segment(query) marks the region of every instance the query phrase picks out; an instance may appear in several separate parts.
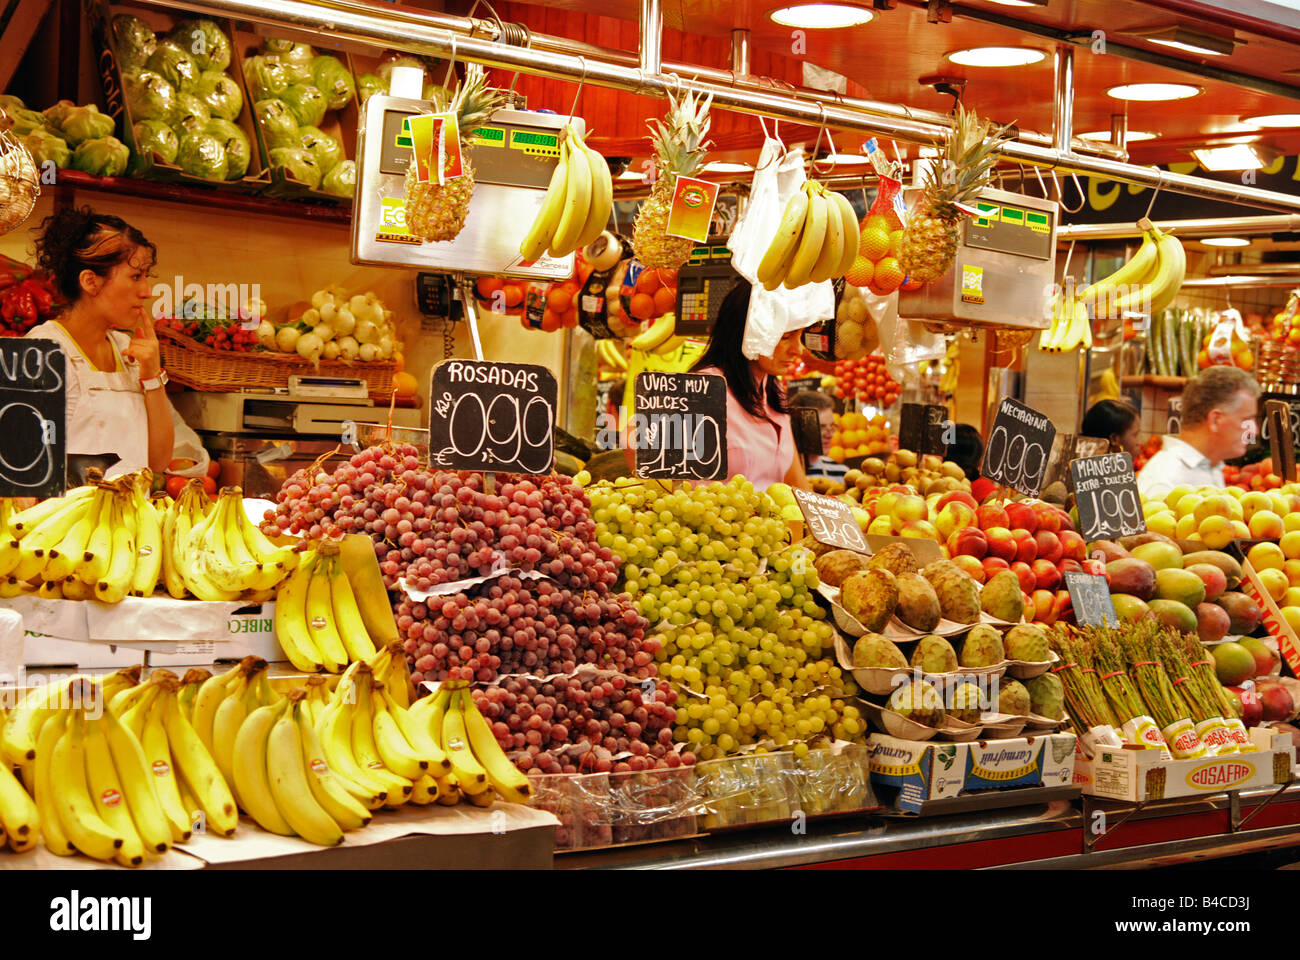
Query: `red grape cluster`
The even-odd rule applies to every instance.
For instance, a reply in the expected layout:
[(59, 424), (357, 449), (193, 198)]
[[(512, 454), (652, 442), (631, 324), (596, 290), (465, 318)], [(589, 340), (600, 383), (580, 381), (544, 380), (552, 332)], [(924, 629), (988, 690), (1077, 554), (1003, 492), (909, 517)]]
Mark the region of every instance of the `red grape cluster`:
[(614, 593), (603, 582), (582, 590), (548, 579), (522, 579), (505, 575), (460, 593), (419, 602), (403, 598), (396, 607), (398, 629), (405, 637), (405, 649), (414, 669), (413, 681), (453, 679), (492, 682), (501, 674), (533, 674), (537, 676), (571, 672), (581, 666), (595, 666), (642, 679), (655, 676), (654, 656), (662, 642), (645, 636), (649, 623), (638, 613), (628, 595)]
[(629, 772), (694, 764), (693, 753), (678, 753), (673, 746), (676, 693), (665, 681), (644, 680), (640, 683), (628, 677), (599, 671), (581, 671), (573, 675), (542, 678), (507, 677), (501, 685), (473, 691), (475, 703), (492, 726), (494, 734), (520, 770), (544, 773)]

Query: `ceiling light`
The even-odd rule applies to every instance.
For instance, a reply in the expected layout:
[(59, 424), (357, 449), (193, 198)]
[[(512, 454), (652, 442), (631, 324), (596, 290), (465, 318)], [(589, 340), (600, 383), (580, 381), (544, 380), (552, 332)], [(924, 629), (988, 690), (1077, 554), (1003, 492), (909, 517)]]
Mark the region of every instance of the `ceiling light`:
[(769, 18), (780, 25), (798, 28), (817, 29), (826, 29), (850, 27), (867, 23), (873, 19), (874, 15), (870, 10), (855, 5), (842, 3), (812, 3), (780, 8), (769, 13)]
[(821, 156), (816, 162), (819, 164), (826, 163), (834, 165), (848, 165), (865, 164), (870, 162), (868, 157), (859, 155), (838, 153), (832, 153)]
[(1264, 168), (1275, 159), (1279, 152), (1258, 144), (1240, 143), (1223, 146), (1192, 149), (1191, 153), (1202, 167), (1211, 172), (1240, 171)]
[(991, 0), (989, 1), (1000, 5), (1016, 7), (1045, 6), (1047, 5), (1048, 0)]
[(620, 182), (644, 182), (646, 178), (646, 174), (642, 171), (635, 170), (630, 167), (618, 175), (616, 179)]
[(1231, 54), (1235, 46), (1235, 39), (1216, 36), (1191, 30), (1180, 26), (1174, 26), (1162, 29), (1146, 31), (1129, 31), (1128, 35), (1145, 39), (1150, 43), (1168, 47), (1203, 56), (1221, 56)]
[(1244, 247), (1250, 245), (1250, 240), (1246, 238), (1232, 237), (1219, 237), (1215, 238), (1205, 238), (1198, 240), (1202, 244), (1214, 247)]
[(703, 166), (702, 172), (719, 174), (751, 172), (754, 168), (750, 164), (726, 161), (710, 161)]
[(1034, 48), (1018, 47), (990, 46), (961, 50), (947, 54), (947, 59), (955, 63), (968, 66), (991, 67), (1021, 66), (1039, 62), (1046, 57), (1046, 52)]
[(1300, 113), (1280, 113), (1241, 118), (1242, 122), (1254, 127), (1267, 128), (1283, 128), (1300, 127)]
[[(1134, 130), (1128, 130), (1125, 135), (1126, 142), (1132, 142), (1149, 140), (1157, 138), (1158, 134), (1153, 132)], [(1075, 134), (1078, 138), (1097, 141), (1110, 142), (1112, 133), (1108, 130), (1103, 131), (1092, 131)]]
[(1202, 88), (1190, 84), (1172, 83), (1136, 83), (1108, 88), (1107, 94), (1116, 99), (1131, 101), (1164, 101), (1185, 99), (1199, 95), (1203, 92)]

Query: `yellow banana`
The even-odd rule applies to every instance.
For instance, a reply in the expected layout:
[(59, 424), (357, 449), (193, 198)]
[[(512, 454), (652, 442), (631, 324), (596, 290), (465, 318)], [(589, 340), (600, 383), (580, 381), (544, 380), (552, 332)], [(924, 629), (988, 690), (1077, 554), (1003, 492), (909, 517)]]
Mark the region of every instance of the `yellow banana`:
[(857, 257), (860, 239), (860, 230), (856, 214), (851, 203), (842, 193), (830, 192), (829, 196), (840, 212), (844, 241), (840, 260), (832, 274), (832, 278), (843, 276), (851, 269), (854, 261)]
[(579, 137), (576, 142), (580, 153), (590, 167), (591, 195), (587, 219), (577, 242), (577, 249), (584, 248), (600, 236), (609, 220), (612, 207), (612, 181), (607, 163), (602, 155), (586, 145), (584, 137)]
[(758, 280), (771, 289), (783, 281), (796, 251), (803, 231), (809, 205), (809, 196), (806, 189), (800, 189), (787, 202), (778, 230), (759, 264), (757, 271)]
[(469, 694), (461, 689), (450, 693), (446, 712), (443, 718), (443, 734), (441, 744), (451, 763), (453, 773), (462, 792), (468, 795), (480, 793), (491, 788), (485, 769), (473, 754), (465, 727), (462, 698)]
[(824, 240), (811, 272), (810, 279), (816, 283), (825, 282), (831, 278), (843, 257), (843, 247), (845, 240), (842, 215), (840, 209), (833, 199), (833, 194), (818, 187), (818, 191), (826, 208), (826, 224)]
[(591, 166), (579, 149), (569, 142), (572, 137), (571, 131), (565, 142), (568, 152), (565, 202), (549, 248), (552, 257), (564, 257), (578, 248), (578, 241), (586, 225), (592, 197)]
[(1180, 241), (1171, 234), (1163, 234), (1158, 241), (1158, 248), (1160, 260), (1160, 269), (1152, 285), (1151, 298), (1151, 315), (1154, 316), (1165, 310), (1177, 296), (1185, 275), (1186, 259), (1185, 251)]
[(327, 764), (322, 747), (307, 712), (303, 709), (306, 701), (305, 696), (292, 701), (293, 719), (298, 727), (302, 749), (302, 757), (309, 787), (315, 800), (343, 830), (354, 830), (366, 826), (372, 818), (366, 806), (350, 793), (346, 785)]
[(673, 335), (676, 323), (675, 315), (670, 312), (664, 314), (655, 320), (649, 330), (641, 333), (629, 342), (629, 347), (634, 350), (649, 352), (656, 349)]
[(85, 485), (68, 492), (64, 497), (47, 499), (23, 511), (10, 515), (8, 528), (14, 539), (21, 540), (41, 524), (55, 515), (67, 509), (82, 500), (92, 497), (98, 488), (93, 485)]
[(163, 557), (161, 519), (155, 507), (137, 488), (135, 499), (136, 537), (136, 561), (130, 587), (134, 595), (151, 596), (158, 585)]
[(325, 667), (330, 673), (338, 673), (350, 663), (348, 652), (341, 639), (335, 622), (331, 593), (331, 575), (329, 558), (318, 556), (307, 589), (305, 610), (306, 624), (313, 646), (321, 652)]
[(57, 558), (57, 547), (90, 509), (93, 504), (93, 498), (82, 498), (67, 504), (63, 508), (32, 529), (26, 537), (19, 542), (20, 559), (11, 574), (19, 580), (29, 580), (39, 575), (51, 560)]
[(273, 565), (268, 569), (255, 559), (245, 543), (240, 522), (244, 515), (242, 495), (233, 491), (225, 498), (227, 502), (222, 521), (221, 537), (226, 558), (234, 572), (234, 579), (244, 591), (274, 586), (281, 578), (282, 568), (277, 568)]
[(351, 706), (351, 751), (359, 766), (369, 771), (371, 775), (385, 785), (387, 796), (384, 804), (393, 808), (406, 802), (413, 788), (410, 779), (400, 776), (386, 767), (374, 741), (371, 690), (373, 686), (370, 673), (366, 669), (356, 687), (356, 703)]
[(462, 794), (454, 774), (449, 774), (445, 777), (437, 779), (439, 791), (435, 801), (440, 805), (452, 806), (460, 802)]
[(286, 712), (277, 719), (267, 740), (267, 769), (271, 793), (276, 806), (289, 826), (303, 839), (320, 845), (331, 846), (343, 842), (343, 829), (318, 803), (312, 793), (307, 779), (300, 729), (293, 717)]
[(403, 639), (398, 633), (392, 607), (377, 560), (374, 543), (368, 535), (348, 534), (339, 543), (339, 562), (347, 577), (368, 635), (377, 647)]
[(129, 590), (136, 563), (135, 528), (134, 513), (127, 508), (122, 494), (113, 494), (113, 513), (112, 552), (107, 569), (95, 585), (95, 599), (105, 603), (116, 603), (121, 601)]
[(429, 761), (421, 757), (401, 733), (396, 721), (387, 710), (382, 685), (377, 684), (372, 690), (370, 700), (373, 739), (380, 758), (387, 769), (404, 778), (413, 781), (419, 780), (429, 768)]
[(34, 795), (40, 819), (41, 833), (46, 847), (50, 852), (60, 856), (69, 855), (76, 852), (76, 848), (72, 843), (59, 820), (51, 782), (52, 757), (55, 747), (67, 729), (67, 712), (60, 712), (49, 719), (41, 729), (35, 762)]
[(474, 703), (469, 693), (464, 692), (461, 699), (465, 728), (472, 752), (483, 768), (491, 784), (502, 798), (510, 802), (525, 803), (532, 793), (528, 777), (515, 766), (502, 749), (486, 720)]
[(85, 728), (85, 751), (87, 782), (96, 811), (110, 829), (123, 838), (123, 845), (115, 851), (114, 858), (120, 865), (135, 867), (144, 863), (145, 846), (132, 818), (127, 799), (113, 761), (100, 719), (87, 718)]
[(162, 720), (163, 705), (161, 696), (155, 696), (145, 716), (140, 740), (153, 781), (157, 797), (168, 822), (173, 842), (182, 843), (191, 838), (194, 807), (187, 807), (181, 798), (175, 769)]
[(521, 242), (520, 251), (523, 262), (531, 263), (537, 260), (552, 243), (567, 195), (567, 168), (572, 158), (567, 146), (562, 143), (559, 159), (551, 177), (542, 205), (532, 226)]
[[(248, 713), (248, 692), (251, 681), (245, 676), (229, 688), (226, 696), (218, 706), (214, 714), (210, 753), (226, 783), (233, 786), (232, 769), (237, 734)], [(237, 803), (241, 800), (237, 787), (232, 791)]]
[(240, 805), (257, 824), (271, 833), (288, 836), (296, 832), (279, 810), (271, 791), (267, 760), (268, 742), (272, 728), (283, 715), (288, 707), (287, 703), (281, 703), (261, 707), (251, 713), (239, 729), (235, 742), (232, 772), (232, 785), (240, 799)]
[[(162, 517), (163, 581), (169, 595), (176, 599), (185, 599), (189, 593), (179, 569), (176, 548), (176, 539), (180, 532), (181, 520), (183, 512), (178, 501), (173, 501)], [(185, 530), (188, 531), (188, 515), (185, 514)]]
[[(91, 498), (89, 506), (60, 542), (50, 556), (42, 572), (42, 576), (47, 580), (62, 580), (73, 575), (79, 562), (84, 561), (88, 543), (100, 518), (100, 509), (104, 495), (102, 491), (97, 490)], [(0, 560), (0, 574), (7, 573), (4, 562)]]
[(332, 771), (338, 776), (349, 793), (370, 809), (383, 805), (387, 797), (387, 784), (357, 763), (351, 747), (351, 725), (350, 716), (341, 704), (329, 704), (322, 712), (316, 727), (319, 742), (326, 761)]
[(210, 828), (222, 836), (233, 832), (238, 823), (236, 805), (228, 787), (209, 752), (188, 721), (181, 715), (174, 695), (169, 693), (162, 698), (164, 726), (174, 761), (186, 783), (205, 815)]
[(427, 773), (413, 784), (413, 790), (410, 802), (419, 805), (427, 805), (436, 802), (440, 793), (437, 779)]
[(349, 581), (336, 556), (328, 558), (328, 579), (333, 622), (350, 662), (375, 656), (376, 648), (368, 633)]
[(69, 715), (66, 729), (53, 748), (50, 769), (50, 796), (64, 833), (77, 850), (93, 858), (106, 861), (113, 859), (125, 843), (125, 838), (107, 824), (97, 811), (97, 805), (91, 798), (87, 774), (87, 762), (85, 745), (86, 719), (82, 710), (73, 710)]
[(277, 638), (285, 654), (297, 670), (310, 673), (325, 669), (323, 654), (317, 647), (311, 636), (307, 626), (306, 601), (317, 554), (312, 553), (304, 557), (289, 578), (282, 582), (277, 593), (274, 621)]
[(207, 558), (212, 551), (208, 533), (218, 518), (218, 511), (214, 508), (205, 515), (201, 515), (202, 509), (196, 496), (185, 496), (190, 492), (186, 490), (181, 493), (186, 499), (192, 525), (182, 538), (180, 524), (177, 528), (176, 553), (177, 566), (188, 590), (200, 600), (213, 601), (229, 601), (238, 599), (239, 593), (221, 588), (211, 580), (207, 572), (208, 563)]
[(172, 838), (171, 826), (158, 798), (153, 777), (142, 746), (136, 736), (110, 712), (106, 712), (99, 720), (106, 737), (114, 768), (121, 785), (132, 821), (146, 849), (161, 854), (170, 849)]
[(800, 238), (797, 250), (782, 284), (788, 289), (796, 288), (810, 282), (812, 272), (825, 240), (827, 220), (827, 208), (825, 199), (817, 185), (806, 185), (809, 199), (808, 204), (808, 211), (803, 232)]
[(1125, 288), (1146, 282), (1156, 267), (1158, 256), (1156, 238), (1150, 230), (1150, 223), (1144, 219), (1137, 224), (1144, 230), (1142, 242), (1135, 254), (1110, 275), (1095, 282), (1084, 289), (1078, 297), (1086, 303), (1092, 303), (1094, 312), (1098, 316), (1106, 316), (1107, 303), (1130, 292)]
[(33, 847), (41, 833), (41, 818), (37, 805), (6, 764), (0, 764), (0, 819), (11, 846), (17, 852), (22, 852)]
[(240, 680), (244, 673), (242, 660), (224, 674), (211, 676), (199, 686), (193, 697), (193, 708), (189, 719), (196, 735), (205, 748), (211, 749), (213, 724), (218, 708), (227, 696), (229, 688)]

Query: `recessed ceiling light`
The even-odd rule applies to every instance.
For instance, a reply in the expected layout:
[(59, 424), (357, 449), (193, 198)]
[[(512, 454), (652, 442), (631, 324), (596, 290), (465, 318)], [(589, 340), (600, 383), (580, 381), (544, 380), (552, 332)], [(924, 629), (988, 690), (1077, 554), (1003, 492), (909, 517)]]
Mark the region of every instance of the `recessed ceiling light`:
[(867, 23), (873, 19), (874, 15), (870, 10), (856, 5), (841, 3), (810, 3), (780, 8), (769, 13), (769, 18), (780, 25), (798, 28), (817, 29), (827, 29), (851, 27)]
[(834, 165), (846, 165), (865, 164), (870, 162), (868, 157), (860, 155), (836, 153), (831, 153), (823, 156), (816, 161), (819, 164), (828, 163)]
[(947, 55), (947, 59), (955, 63), (969, 66), (996, 67), (1028, 65), (1042, 60), (1047, 56), (1044, 51), (1032, 48), (1020, 47), (988, 46), (956, 51)]
[(1281, 128), (1300, 127), (1300, 113), (1280, 113), (1241, 118), (1242, 122), (1254, 127), (1273, 128)]
[(703, 166), (702, 172), (707, 173), (740, 173), (753, 171), (753, 166), (749, 164), (725, 161), (710, 161)]
[(1154, 30), (1128, 31), (1128, 35), (1145, 39), (1150, 43), (1168, 47), (1203, 56), (1220, 56), (1232, 54), (1236, 42), (1233, 38), (1216, 36), (1177, 26)]
[[(1157, 138), (1158, 134), (1152, 132), (1136, 130), (1128, 130), (1125, 135), (1126, 142), (1131, 142), (1149, 140)], [(1076, 134), (1080, 138), (1084, 139), (1109, 142), (1111, 138), (1111, 131), (1090, 131)]]
[(1261, 169), (1271, 162), (1280, 152), (1258, 144), (1241, 143), (1223, 146), (1192, 149), (1191, 152), (1199, 164), (1209, 172), (1238, 171)]
[(1037, 0), (1037, 3), (1032, 0), (991, 0), (989, 1), (1000, 5), (1018, 7), (1043, 6), (1047, 6), (1047, 0)]
[(1170, 83), (1139, 83), (1112, 87), (1107, 90), (1107, 94), (1115, 99), (1136, 101), (1164, 101), (1185, 99), (1199, 95), (1203, 92), (1202, 88), (1190, 84)]
[(1245, 238), (1231, 237), (1220, 237), (1216, 238), (1204, 238), (1199, 240), (1200, 244), (1216, 247), (1242, 247), (1250, 245), (1250, 240)]

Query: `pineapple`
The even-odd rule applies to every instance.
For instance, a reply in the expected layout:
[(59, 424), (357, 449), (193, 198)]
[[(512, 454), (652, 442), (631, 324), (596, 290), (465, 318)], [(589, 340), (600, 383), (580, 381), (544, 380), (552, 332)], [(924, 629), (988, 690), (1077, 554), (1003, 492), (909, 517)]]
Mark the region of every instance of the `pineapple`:
[(666, 232), (677, 175), (694, 176), (699, 172), (709, 143), (705, 142), (710, 123), (708, 112), (712, 95), (698, 101), (689, 90), (680, 103), (669, 93), (669, 108), (666, 119), (649, 124), (655, 155), (657, 178), (650, 195), (641, 205), (634, 224), (633, 246), (637, 259), (648, 268), (676, 269), (685, 263), (695, 242), (688, 239), (668, 236)]
[(456, 115), (465, 174), (440, 185), (434, 180), (422, 183), (416, 180), (414, 162), (408, 167), (405, 186), (405, 215), (407, 231), (427, 241), (452, 241), (464, 226), (475, 184), (473, 167), (469, 159), (468, 139), (473, 130), (489, 119), (502, 103), (503, 98), (499, 91), (486, 88), (486, 74), (481, 68), (471, 67), (447, 107), (443, 108), (440, 96), (435, 102), (439, 112), (451, 111)]
[(899, 260), (904, 272), (911, 281), (930, 282), (940, 277), (948, 270), (956, 256), (962, 213), (954, 204), (971, 202), (989, 181), (988, 173), (996, 159), (996, 147), (1010, 137), (1007, 128), (999, 128), (990, 135), (990, 124), (958, 105), (953, 129), (940, 162), (929, 169), (923, 192), (912, 208), (900, 245)]

